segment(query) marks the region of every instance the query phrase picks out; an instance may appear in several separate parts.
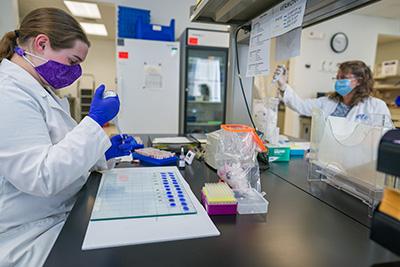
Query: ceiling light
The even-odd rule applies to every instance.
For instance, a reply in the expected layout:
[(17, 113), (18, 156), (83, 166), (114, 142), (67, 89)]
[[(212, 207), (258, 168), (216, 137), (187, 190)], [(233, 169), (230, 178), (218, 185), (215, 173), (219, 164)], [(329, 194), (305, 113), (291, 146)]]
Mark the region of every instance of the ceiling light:
[(93, 3), (82, 2), (70, 1), (64, 1), (65, 4), (69, 10), (74, 16), (81, 17), (96, 19), (100, 19), (101, 15), (97, 4)]
[(95, 35), (106, 36), (108, 35), (106, 28), (104, 24), (92, 23), (80, 22), (80, 24), (84, 30), (87, 34)]

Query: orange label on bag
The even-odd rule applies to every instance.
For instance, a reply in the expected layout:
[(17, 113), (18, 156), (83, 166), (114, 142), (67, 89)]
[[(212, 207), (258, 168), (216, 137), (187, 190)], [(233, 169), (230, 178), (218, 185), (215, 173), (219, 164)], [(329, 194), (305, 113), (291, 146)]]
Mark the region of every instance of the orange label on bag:
[(255, 128), (250, 127), (246, 125), (238, 124), (223, 124), (222, 123), (221, 128), (227, 131), (241, 133), (239, 132), (244, 132), (251, 133), (253, 137), (253, 139), (258, 146), (261, 151), (263, 152), (267, 150), (267, 149), (260, 138), (256, 133), (254, 129)]

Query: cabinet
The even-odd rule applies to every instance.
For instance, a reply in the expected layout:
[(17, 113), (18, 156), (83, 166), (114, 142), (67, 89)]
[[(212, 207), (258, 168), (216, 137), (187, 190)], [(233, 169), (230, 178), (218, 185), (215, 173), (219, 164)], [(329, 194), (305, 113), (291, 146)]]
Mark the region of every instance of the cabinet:
[(91, 100), (92, 102), (93, 90), (91, 89), (80, 89), (80, 93), (79, 97), (80, 103), (79, 107), (80, 111), (80, 120), (81, 120), (86, 116), (88, 115), (90, 108)]
[(397, 96), (400, 96), (400, 65), (399, 67), (400, 53), (399, 47), (400, 45), (400, 35), (395, 35), (379, 34), (378, 36), (374, 72), (374, 76), (375, 84), (374, 82), (375, 96), (385, 101), (388, 106), (391, 113), (392, 119), (396, 127), (400, 127), (400, 108), (395, 105), (395, 100)]
[(396, 127), (400, 127), (400, 107), (397, 107), (394, 102), (397, 96), (400, 96), (400, 75), (392, 75), (390, 76), (376, 76), (375, 79), (374, 90), (375, 88), (375, 96), (385, 101), (388, 106), (391, 113), (392, 118), (393, 122)]

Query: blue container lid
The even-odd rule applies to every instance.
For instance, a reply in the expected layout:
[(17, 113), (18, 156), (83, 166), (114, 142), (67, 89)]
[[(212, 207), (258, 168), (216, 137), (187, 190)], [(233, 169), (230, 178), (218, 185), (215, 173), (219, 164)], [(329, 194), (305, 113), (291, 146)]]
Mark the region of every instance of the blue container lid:
[(150, 157), (144, 156), (140, 154), (134, 152), (133, 154), (132, 152), (132, 156), (134, 159), (138, 159), (143, 162), (153, 165), (161, 166), (165, 165), (169, 165), (176, 164), (178, 158), (175, 156), (169, 158), (161, 159), (157, 159)]

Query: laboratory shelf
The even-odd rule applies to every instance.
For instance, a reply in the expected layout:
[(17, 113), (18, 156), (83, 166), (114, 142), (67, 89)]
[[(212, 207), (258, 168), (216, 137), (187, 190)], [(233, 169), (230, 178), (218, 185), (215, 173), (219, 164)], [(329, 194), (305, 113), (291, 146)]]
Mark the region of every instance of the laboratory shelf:
[(375, 88), (373, 89), (378, 90), (400, 90), (400, 85), (394, 86), (396, 85), (378, 85), (373, 87)]
[(376, 81), (383, 80), (396, 79), (400, 79), (400, 75), (389, 75), (385, 76), (380, 76), (374, 77), (374, 80), (378, 80)]
[[(226, 24), (241, 24), (247, 22), (260, 15), (282, 1), (282, 0), (207, 0), (201, 0), (198, 4), (191, 7), (190, 14), (190, 18), (191, 22), (200, 22)], [(309, 26), (350, 11), (376, 1), (374, 0), (308, 0), (307, 3), (303, 23), (303, 27)]]

